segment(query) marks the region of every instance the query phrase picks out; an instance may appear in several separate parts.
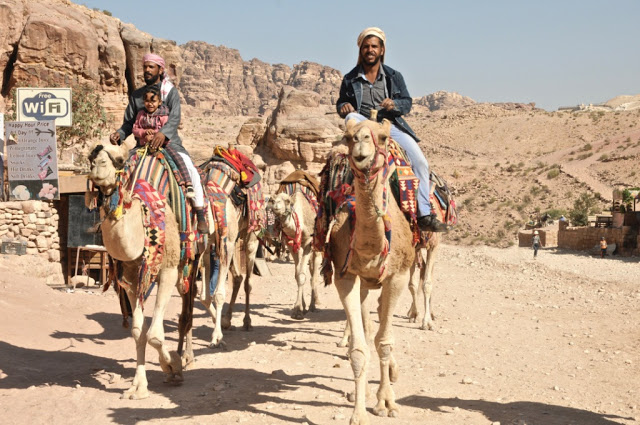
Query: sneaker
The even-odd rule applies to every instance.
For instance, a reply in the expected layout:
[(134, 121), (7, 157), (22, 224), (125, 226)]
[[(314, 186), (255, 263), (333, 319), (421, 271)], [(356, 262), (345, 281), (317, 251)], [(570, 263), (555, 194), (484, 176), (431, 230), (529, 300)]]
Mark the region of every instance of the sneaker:
[(434, 232), (449, 232), (449, 226), (439, 221), (435, 215), (431, 214), (432, 215), (423, 216), (418, 218), (418, 224), (419, 228), (423, 231)]
[(185, 193), (185, 197), (191, 199), (195, 198), (195, 192), (192, 185), (190, 185), (186, 187)]

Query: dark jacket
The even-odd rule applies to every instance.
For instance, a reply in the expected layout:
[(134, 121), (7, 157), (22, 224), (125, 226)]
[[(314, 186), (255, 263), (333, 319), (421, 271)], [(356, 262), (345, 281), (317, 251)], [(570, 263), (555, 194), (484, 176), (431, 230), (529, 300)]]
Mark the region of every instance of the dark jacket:
[[(382, 64), (384, 69), (387, 91), (395, 104), (395, 108), (390, 111), (383, 109), (378, 112), (378, 120), (380, 121), (385, 118), (389, 119), (393, 123), (401, 130), (411, 136), (414, 140), (419, 141), (419, 139), (408, 124), (402, 117), (410, 112), (412, 104), (412, 99), (408, 92), (403, 78), (400, 72), (396, 71), (388, 66)], [(360, 66), (356, 66), (348, 73), (344, 77), (341, 84), (339, 98), (336, 106), (339, 114), (342, 106), (346, 103), (350, 103), (359, 114), (362, 98), (362, 81), (357, 78), (361, 70)]]

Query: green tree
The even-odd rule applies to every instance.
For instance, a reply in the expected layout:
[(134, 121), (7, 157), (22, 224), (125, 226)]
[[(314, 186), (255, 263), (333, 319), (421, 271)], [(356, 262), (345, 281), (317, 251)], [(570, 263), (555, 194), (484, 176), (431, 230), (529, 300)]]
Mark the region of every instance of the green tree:
[(578, 226), (588, 226), (588, 216), (591, 215), (598, 214), (602, 209), (599, 207), (597, 199), (587, 192), (585, 192), (578, 197), (574, 202), (574, 206), (569, 212), (569, 217), (573, 225)]

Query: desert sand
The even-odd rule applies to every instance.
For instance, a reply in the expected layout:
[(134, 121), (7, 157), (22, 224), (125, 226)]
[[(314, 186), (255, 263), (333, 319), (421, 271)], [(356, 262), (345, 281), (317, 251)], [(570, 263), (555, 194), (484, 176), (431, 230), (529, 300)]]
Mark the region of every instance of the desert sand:
[[(225, 332), (225, 348), (211, 349), (207, 345), (212, 326), (202, 307), (196, 306), (194, 327), (196, 364), (185, 373), (182, 386), (165, 385), (155, 352), (147, 350), (150, 397), (143, 400), (120, 400), (120, 395), (130, 384), (135, 370), (134, 345), (128, 329), (124, 330), (115, 293), (90, 286), (73, 290), (44, 284), (51, 267), (34, 257), (0, 256), (0, 407), (3, 424), (140, 424), (163, 423), (204, 424), (314, 424), (347, 423), (353, 406), (344, 395), (352, 389), (352, 372), (344, 349), (336, 346), (342, 331), (344, 315), (334, 287), (322, 288), (322, 309), (297, 322), (289, 317), (296, 295), (292, 262), (268, 263), (273, 276), (254, 278), (253, 331), (241, 330), (242, 294), (232, 323), (239, 329)], [(372, 424), (499, 424), (504, 425), (633, 424), (640, 420), (639, 405), (640, 323), (640, 270), (637, 258), (598, 258), (588, 254), (544, 249), (534, 261), (531, 249), (456, 246), (445, 245), (437, 262), (433, 306), (437, 316), (435, 331), (422, 331), (405, 317), (410, 304), (409, 290), (405, 291), (397, 309), (394, 324), (396, 343), (394, 350), (400, 366), (400, 380), (393, 386), (401, 408), (398, 419), (370, 417)], [(175, 349), (180, 298), (175, 293), (165, 318), (169, 348)], [(375, 392), (379, 371), (374, 349), (368, 375)], [(375, 402), (375, 396), (368, 401), (369, 413)]]

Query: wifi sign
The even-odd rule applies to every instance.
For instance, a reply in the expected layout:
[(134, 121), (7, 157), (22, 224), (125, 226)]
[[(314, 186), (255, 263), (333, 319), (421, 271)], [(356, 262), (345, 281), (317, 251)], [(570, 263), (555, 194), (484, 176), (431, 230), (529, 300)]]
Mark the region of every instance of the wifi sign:
[(18, 121), (34, 121), (55, 120), (56, 126), (71, 126), (71, 113), (70, 109), (71, 93), (71, 89), (59, 89), (55, 88), (41, 89), (33, 89), (17, 88)]

